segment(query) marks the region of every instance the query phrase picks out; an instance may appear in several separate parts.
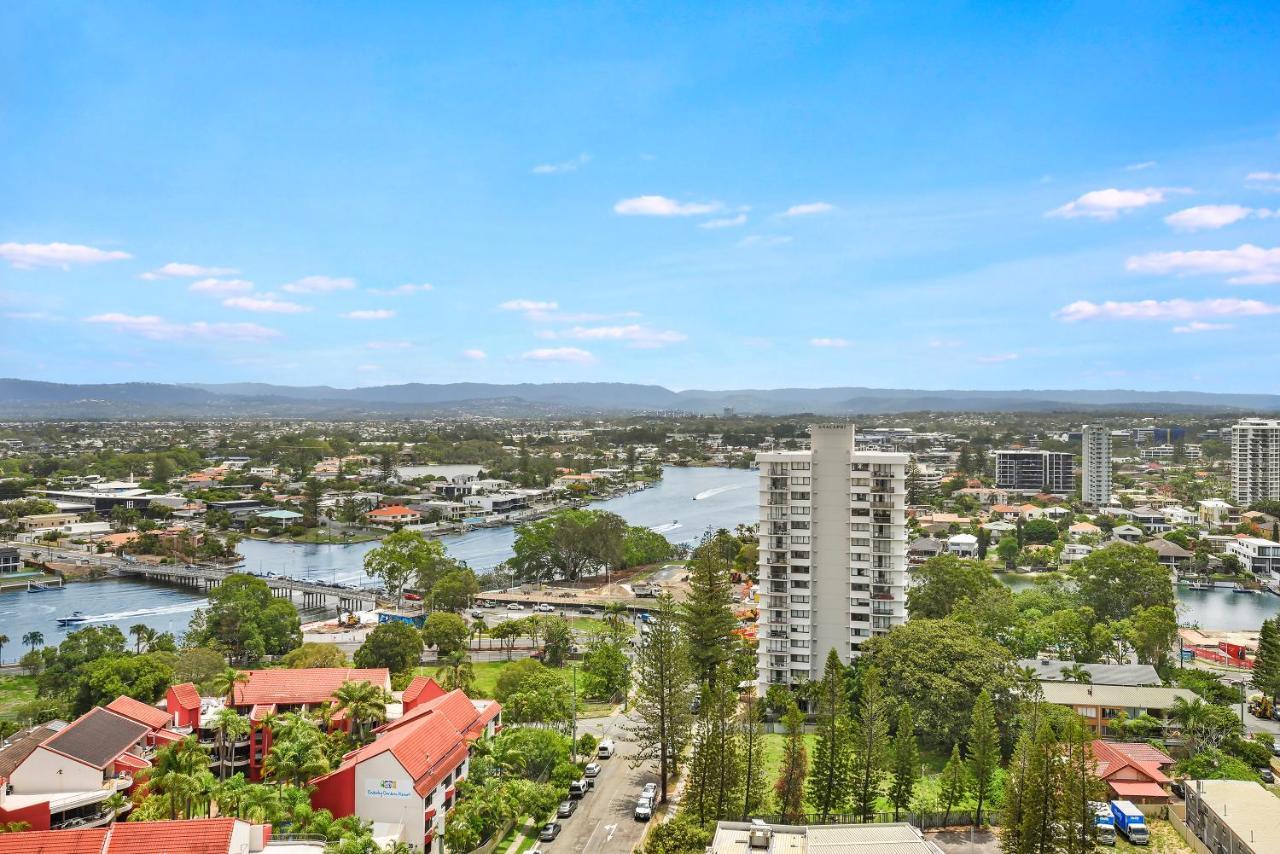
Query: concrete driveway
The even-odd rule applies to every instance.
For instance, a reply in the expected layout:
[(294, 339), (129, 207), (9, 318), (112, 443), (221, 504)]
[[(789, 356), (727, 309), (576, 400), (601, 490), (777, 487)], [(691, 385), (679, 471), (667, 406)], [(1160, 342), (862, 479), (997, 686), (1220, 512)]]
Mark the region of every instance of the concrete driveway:
[(998, 835), (990, 828), (980, 829), (969, 828), (957, 830), (927, 831), (924, 836), (947, 854), (998, 854), (999, 850)]

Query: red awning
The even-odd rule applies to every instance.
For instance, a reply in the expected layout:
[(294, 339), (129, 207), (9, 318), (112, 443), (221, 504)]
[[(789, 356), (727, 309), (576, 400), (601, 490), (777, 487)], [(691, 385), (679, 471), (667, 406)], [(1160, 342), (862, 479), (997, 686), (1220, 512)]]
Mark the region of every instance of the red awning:
[(147, 760), (141, 757), (128, 753), (123, 753), (114, 760), (114, 764), (118, 767), (134, 770), (142, 770), (151, 767), (151, 763)]
[(1110, 788), (1121, 798), (1153, 798), (1157, 799), (1168, 798), (1168, 794), (1159, 784), (1148, 782), (1124, 781), (1107, 781)]

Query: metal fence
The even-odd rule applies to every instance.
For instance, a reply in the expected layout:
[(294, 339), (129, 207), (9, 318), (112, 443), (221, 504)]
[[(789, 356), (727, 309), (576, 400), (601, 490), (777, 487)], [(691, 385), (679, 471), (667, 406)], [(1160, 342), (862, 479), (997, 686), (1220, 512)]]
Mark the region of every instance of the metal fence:
[[(902, 812), (896, 820), (892, 812), (879, 812), (866, 819), (857, 814), (832, 814), (825, 816), (817, 814), (806, 814), (795, 816), (772, 815), (753, 817), (758, 818), (769, 824), (821, 825), (876, 823), (903, 821), (923, 830), (947, 827), (958, 827), (975, 826), (977, 817), (974, 810), (954, 810), (949, 813), (939, 812), (922, 813)], [(999, 815), (983, 810), (982, 824), (988, 826), (998, 825)]]

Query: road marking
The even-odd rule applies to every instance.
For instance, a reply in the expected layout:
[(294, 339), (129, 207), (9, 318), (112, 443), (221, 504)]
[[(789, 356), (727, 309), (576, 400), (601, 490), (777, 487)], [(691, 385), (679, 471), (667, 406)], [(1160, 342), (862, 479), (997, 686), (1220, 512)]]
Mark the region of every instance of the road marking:
[(606, 825), (605, 828), (608, 831), (606, 839), (606, 842), (611, 841), (617, 828), (617, 823), (614, 824)]

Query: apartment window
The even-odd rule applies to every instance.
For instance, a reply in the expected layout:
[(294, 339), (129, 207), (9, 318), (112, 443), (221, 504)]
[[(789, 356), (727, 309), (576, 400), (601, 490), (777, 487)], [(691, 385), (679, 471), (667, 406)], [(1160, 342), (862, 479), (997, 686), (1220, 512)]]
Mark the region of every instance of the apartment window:
[(794, 648), (809, 648), (810, 643), (808, 639), (790, 639), (790, 646)]
[(851, 523), (850, 527), (852, 532), (869, 532), (871, 527), (869, 523)]
[(790, 597), (790, 602), (794, 604), (808, 604), (811, 598), (807, 595), (797, 594), (792, 594)]
[(792, 476), (790, 480), (792, 486), (807, 486), (811, 484), (811, 478), (806, 476)]
[(809, 626), (805, 625), (798, 625), (791, 625), (790, 630), (792, 633), (807, 634), (809, 633)]
[(802, 589), (809, 589), (809, 580), (791, 580), (791, 588)]
[(794, 520), (789, 523), (792, 530), (810, 530), (810, 524), (807, 520), (795, 521)]
[(790, 615), (791, 619), (808, 619), (811, 613), (807, 610), (791, 610)]
[(792, 515), (810, 515), (811, 507), (800, 505), (798, 506), (793, 506), (789, 509)]
[(800, 551), (792, 550), (790, 554), (791, 559), (808, 560), (810, 556), (810, 552), (806, 551)]
[(807, 471), (811, 469), (811, 462), (792, 462), (790, 465), (792, 471)]
[(792, 544), (803, 545), (809, 545), (811, 538), (806, 535), (793, 535), (791, 539)]
[(851, 501), (860, 502), (865, 502), (869, 500), (868, 493), (851, 493), (850, 497)]
[(793, 663), (808, 663), (810, 658), (809, 655), (793, 654), (789, 657)]
[(851, 547), (870, 547), (871, 543), (869, 538), (853, 537), (855, 538), (850, 538), (850, 543)]
[(804, 491), (806, 492), (791, 491), (790, 497), (792, 501), (806, 501), (810, 500), (810, 492)]

